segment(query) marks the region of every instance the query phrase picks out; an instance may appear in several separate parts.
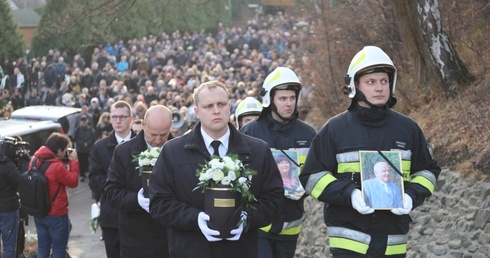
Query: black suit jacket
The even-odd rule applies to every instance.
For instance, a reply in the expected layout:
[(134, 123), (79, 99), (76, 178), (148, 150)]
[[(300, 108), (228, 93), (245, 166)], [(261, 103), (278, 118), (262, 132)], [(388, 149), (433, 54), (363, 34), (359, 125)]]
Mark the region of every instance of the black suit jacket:
[(134, 157), (148, 148), (144, 138), (144, 131), (142, 130), (138, 135), (130, 140), (119, 145), (115, 150), (112, 158), (105, 189), (105, 194), (109, 204), (114, 208), (118, 210), (119, 218), (119, 233), (121, 244), (121, 251), (122, 257), (168, 257), (167, 236), (167, 230), (165, 226), (159, 223), (151, 217), (152, 216), (138, 205), (137, 194), (142, 187), (140, 174), (137, 162), (132, 161)]
[[(108, 206), (104, 194), (104, 186), (107, 179), (107, 173), (109, 169), (111, 159), (115, 148), (118, 145), (114, 131), (109, 136), (96, 142), (91, 150), (89, 158), (89, 187), (95, 194), (95, 195), (100, 197), (101, 207), (99, 222), (100, 226), (103, 227), (118, 228), (118, 211)], [(137, 135), (133, 132), (131, 132), (131, 137)]]

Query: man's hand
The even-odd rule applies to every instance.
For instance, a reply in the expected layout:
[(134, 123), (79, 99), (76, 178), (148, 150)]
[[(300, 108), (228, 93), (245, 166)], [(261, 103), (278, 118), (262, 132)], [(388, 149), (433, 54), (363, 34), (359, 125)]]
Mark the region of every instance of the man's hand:
[(206, 238), (209, 242), (214, 242), (223, 240), (220, 238), (214, 237), (220, 235), (220, 232), (216, 230), (213, 230), (208, 227), (207, 223), (210, 219), (209, 215), (208, 215), (204, 212), (200, 212), (197, 219), (198, 221), (198, 225), (202, 233)]
[(411, 197), (407, 194), (405, 192), (404, 197), (403, 204), (403, 208), (397, 208), (391, 209), (391, 212), (396, 215), (405, 215), (410, 213), (413, 207), (413, 201)]
[(240, 237), (243, 232), (244, 223), (247, 221), (247, 213), (244, 211), (242, 211), (240, 217), (241, 218), (239, 224), (238, 228), (234, 229), (230, 231), (230, 234), (235, 235), (235, 236), (228, 238), (225, 239), (231, 241), (236, 241), (240, 239)]
[(362, 194), (360, 190), (359, 189), (355, 189), (351, 194), (351, 199), (352, 207), (358, 211), (360, 213), (366, 215), (374, 212), (374, 209), (366, 205), (366, 204), (363, 198), (362, 199)]
[(137, 200), (138, 198), (138, 203), (142, 209), (143, 209), (149, 213), (149, 202), (150, 204), (149, 198), (145, 198), (143, 194), (144, 189), (142, 188), (138, 191)]

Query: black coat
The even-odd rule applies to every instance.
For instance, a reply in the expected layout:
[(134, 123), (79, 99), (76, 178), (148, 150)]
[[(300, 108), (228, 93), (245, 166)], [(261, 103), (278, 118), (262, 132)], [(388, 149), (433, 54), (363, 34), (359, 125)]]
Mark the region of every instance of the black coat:
[[(101, 207), (99, 223), (101, 227), (118, 228), (118, 214), (117, 210), (110, 207), (106, 202), (106, 200), (103, 194), (111, 159), (115, 148), (118, 144), (115, 136), (115, 132), (112, 132), (109, 136), (96, 142), (91, 150), (89, 158), (89, 186), (96, 196), (101, 196)], [(131, 132), (131, 137), (135, 136), (134, 132)]]
[(204, 196), (200, 190), (193, 190), (199, 182), (196, 176), (196, 170), (201, 168), (199, 164), (204, 164), (210, 160), (210, 154), (205, 146), (201, 133), (201, 124), (197, 123), (195, 127), (191, 132), (166, 143), (150, 177), (150, 210), (152, 217), (168, 227), (169, 252), (171, 257), (245, 257), (249, 258), (258, 256), (258, 228), (268, 225), (279, 215), (283, 199), (283, 193), (282, 180), (276, 164), (268, 145), (264, 141), (239, 133), (230, 122), (229, 127), (231, 132), (228, 152), (237, 154), (246, 167), (259, 172), (252, 179), (251, 191), (258, 200), (254, 205), (255, 209), (248, 209), (247, 227), (238, 241), (228, 241), (208, 242), (198, 227), (197, 218), (199, 213), (204, 210)]
[(140, 174), (137, 162), (133, 162), (133, 157), (139, 154), (148, 148), (144, 138), (144, 131), (142, 130), (137, 136), (128, 141), (123, 143), (116, 148), (112, 158), (105, 189), (105, 193), (109, 205), (118, 210), (119, 216), (119, 233), (121, 244), (121, 253), (122, 257), (148, 257), (161, 258), (168, 257), (167, 236), (167, 230), (165, 226), (159, 223), (151, 217), (152, 216), (138, 205), (137, 194), (142, 187)]
[[(8, 158), (4, 160), (0, 161), (0, 213), (8, 212), (12, 212), (18, 210), (20, 206), (19, 203), (19, 197), (17, 194), (19, 182), (19, 178), (20, 174), (15, 165), (13, 161)], [(7, 234), (9, 232), (2, 232), (3, 234)]]

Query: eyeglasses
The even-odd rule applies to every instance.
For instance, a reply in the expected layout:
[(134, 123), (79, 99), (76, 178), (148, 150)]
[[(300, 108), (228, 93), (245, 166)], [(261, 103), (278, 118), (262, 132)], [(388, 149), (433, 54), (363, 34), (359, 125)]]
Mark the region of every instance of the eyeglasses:
[(116, 115), (112, 115), (111, 114), (110, 119), (114, 120), (118, 120), (118, 119), (122, 121), (126, 120), (129, 116), (123, 115), (118, 116)]

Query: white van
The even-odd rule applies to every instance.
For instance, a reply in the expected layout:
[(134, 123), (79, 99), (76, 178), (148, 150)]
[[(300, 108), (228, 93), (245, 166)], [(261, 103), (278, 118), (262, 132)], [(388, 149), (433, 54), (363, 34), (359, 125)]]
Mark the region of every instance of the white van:
[(61, 124), (62, 128), (62, 133), (66, 134), (71, 137), (72, 137), (75, 131), (76, 122), (76, 118), (81, 111), (81, 109), (72, 107), (60, 106), (50, 106), (36, 105), (22, 108), (16, 110), (11, 114), (11, 118), (19, 120), (49, 121), (53, 121)]
[(10, 119), (8, 120), (0, 120), (0, 140), (6, 137), (20, 136), (23, 139), (21, 140), (29, 143), (30, 154), (33, 155), (36, 150), (43, 145), (45, 145), (47, 138), (54, 132), (62, 132), (62, 126), (58, 123), (51, 121), (40, 121), (22, 120)]

